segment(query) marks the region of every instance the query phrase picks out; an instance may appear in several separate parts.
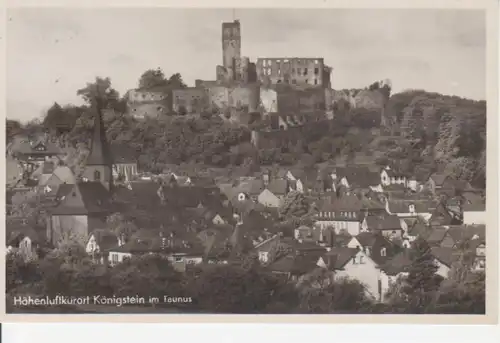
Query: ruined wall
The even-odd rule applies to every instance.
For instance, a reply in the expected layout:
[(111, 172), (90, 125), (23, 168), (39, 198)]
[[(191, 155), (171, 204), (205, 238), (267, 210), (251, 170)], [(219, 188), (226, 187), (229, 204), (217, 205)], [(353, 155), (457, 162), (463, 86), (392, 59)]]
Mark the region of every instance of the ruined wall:
[(269, 88), (261, 87), (260, 90), (260, 105), (263, 112), (268, 113), (278, 112), (278, 95), (276, 90)]
[(158, 90), (131, 90), (126, 93), (127, 105), (127, 113), (137, 118), (156, 117), (170, 113), (171, 105), (171, 96), (167, 92)]
[(371, 90), (341, 90), (325, 89), (325, 94), (326, 110), (333, 110), (335, 103), (338, 103), (341, 99), (349, 103), (352, 109), (353, 108), (383, 109), (387, 100), (386, 96), (381, 91), (377, 90), (369, 91)]
[(223, 61), (222, 65), (224, 68), (226, 77), (230, 80), (235, 80), (239, 79), (238, 75), (240, 70), (241, 58), (241, 39), (240, 24), (238, 20), (234, 20), (236, 21), (222, 23), (222, 45)]
[(279, 87), (277, 90), (277, 94), (278, 112), (296, 112), (307, 113), (325, 109), (325, 90), (320, 87), (309, 88)]
[(208, 104), (206, 90), (203, 88), (190, 87), (192, 88), (177, 89), (172, 92), (173, 105), (172, 106), (173, 111), (178, 113), (183, 112), (190, 114), (193, 113), (200, 113), (209, 109)]
[(166, 104), (156, 103), (137, 103), (133, 104), (128, 104), (127, 109), (127, 113), (139, 119), (148, 117), (151, 118), (156, 118), (163, 115), (167, 115), (170, 112), (168, 107)]
[(326, 87), (330, 81), (325, 79), (325, 66), (323, 58), (258, 58), (256, 65), (257, 77), (262, 82), (271, 82), (271, 84), (284, 84), (307, 85), (315, 86), (316, 85)]
[(208, 99), (211, 109), (220, 110), (228, 108), (233, 108), (245, 112), (257, 112), (259, 107), (259, 86), (254, 84), (255, 85), (245, 85), (223, 86), (215, 85), (217, 86), (209, 86), (207, 89)]

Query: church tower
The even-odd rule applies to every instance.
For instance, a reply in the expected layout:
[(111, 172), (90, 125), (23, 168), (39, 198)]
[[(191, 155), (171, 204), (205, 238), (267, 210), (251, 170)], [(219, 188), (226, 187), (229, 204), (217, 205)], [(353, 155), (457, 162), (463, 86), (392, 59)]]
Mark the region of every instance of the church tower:
[(108, 191), (112, 188), (112, 159), (109, 146), (106, 138), (105, 129), (103, 122), (100, 103), (97, 103), (95, 114), (92, 140), (89, 154), (86, 161), (86, 165), (83, 174), (83, 178), (89, 181), (94, 181), (101, 182)]

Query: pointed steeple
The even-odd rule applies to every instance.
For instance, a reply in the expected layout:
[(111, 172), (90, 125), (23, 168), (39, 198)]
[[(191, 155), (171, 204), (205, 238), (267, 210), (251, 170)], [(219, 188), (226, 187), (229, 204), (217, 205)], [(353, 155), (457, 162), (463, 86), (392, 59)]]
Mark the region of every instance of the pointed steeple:
[(99, 100), (96, 100), (96, 109), (95, 113), (93, 135), (91, 145), (90, 152), (87, 158), (86, 164), (89, 166), (93, 165), (112, 166), (112, 159), (109, 146), (106, 137), (106, 133), (102, 118), (101, 103)]

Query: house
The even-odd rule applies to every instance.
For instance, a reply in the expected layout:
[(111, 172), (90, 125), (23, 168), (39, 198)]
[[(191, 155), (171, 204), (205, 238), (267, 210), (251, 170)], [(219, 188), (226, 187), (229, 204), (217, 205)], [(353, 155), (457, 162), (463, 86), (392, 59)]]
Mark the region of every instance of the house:
[(448, 228), (444, 227), (431, 227), (431, 229), (426, 237), (423, 237), (427, 242), (430, 246), (449, 248), (453, 248), (456, 244), (455, 240), (450, 234)]
[(462, 219), (460, 217), (460, 213), (455, 213), (449, 210), (441, 201), (436, 207), (432, 213), (428, 221), (431, 226), (441, 226), (458, 225), (462, 223)]
[(368, 166), (361, 165), (359, 166), (337, 167), (333, 173), (333, 177), (337, 184), (343, 185), (349, 189), (370, 189), (378, 191), (381, 184), (380, 178), (380, 174), (371, 170)]
[(134, 256), (139, 256), (151, 253), (160, 251), (159, 246), (150, 241), (132, 240), (126, 243), (109, 249), (108, 252), (108, 261), (109, 265), (114, 266), (125, 261), (126, 259), (130, 259)]
[(445, 182), (450, 177), (446, 175), (441, 173), (434, 173), (429, 176), (429, 177), (426, 183), (426, 188), (430, 190), (433, 194), (437, 194), (442, 191), (445, 186)]
[(386, 238), (378, 233), (366, 232), (362, 232), (356, 236), (350, 238), (346, 246), (349, 248), (353, 248), (360, 249), (378, 265), (380, 266), (385, 264), (389, 260), (395, 256), (401, 249)]
[(249, 180), (242, 182), (234, 188), (234, 194), (236, 194), (238, 201), (242, 201), (247, 200), (257, 201), (258, 197), (262, 192), (265, 188), (263, 180), (253, 179), (255, 180)]
[(270, 238), (258, 244), (253, 248), (257, 252), (259, 261), (265, 265), (274, 262), (278, 254), (278, 250), (280, 245), (280, 237), (277, 235), (275, 235)]
[(104, 263), (108, 261), (107, 256), (108, 250), (120, 246), (119, 238), (112, 232), (108, 230), (100, 229), (95, 229), (89, 236), (89, 238), (85, 247), (86, 252), (91, 256), (93, 260), (97, 262)]
[(111, 149), (113, 156), (113, 177), (115, 181), (129, 181), (135, 178), (138, 174), (138, 170), (137, 157), (138, 153), (134, 150), (127, 147), (123, 145), (112, 145)]
[(380, 215), (378, 216), (366, 216), (361, 224), (361, 230), (375, 233), (379, 233), (391, 240), (397, 238), (403, 238), (403, 232), (401, 220), (400, 218), (394, 215)]
[(465, 224), (471, 225), (476, 224), (486, 224), (486, 218), (487, 220), (486, 211), (486, 204), (485, 200), (480, 195), (473, 193), (463, 193), (462, 196), (463, 200), (462, 204), (463, 222)]
[(316, 180), (318, 171), (314, 169), (304, 169), (296, 168), (287, 172), (286, 177), (291, 182), (289, 183), (291, 190), (297, 191), (302, 193), (307, 192), (312, 188)]
[(267, 269), (271, 271), (273, 274), (281, 276), (286, 280), (297, 281), (304, 275), (310, 272), (315, 269), (317, 260), (313, 257), (309, 255), (303, 255), (289, 254), (277, 259), (277, 260), (267, 266)]
[(349, 195), (332, 201), (328, 198), (324, 200), (316, 216), (316, 224), (323, 228), (332, 227), (334, 228), (336, 233), (345, 232), (349, 233), (351, 235), (356, 235), (359, 233), (360, 217), (360, 213), (362, 206), (360, 199), (353, 195)]
[(379, 274), (379, 270), (374, 261), (370, 258), (360, 249), (344, 247), (346, 248), (333, 248), (318, 259), (317, 265), (322, 268), (326, 268), (334, 273), (336, 279), (347, 277), (353, 279), (355, 279), (362, 283), (365, 287), (366, 294), (373, 299), (380, 299), (379, 286), (378, 287)]
[(433, 201), (429, 200), (402, 200), (386, 199), (386, 210), (388, 214), (393, 214), (398, 216), (402, 218), (415, 217), (420, 216), (425, 220), (429, 220), (431, 216), (433, 211), (437, 205)]
[(16, 253), (20, 255), (25, 262), (37, 260), (42, 252), (42, 248), (47, 246), (45, 241), (44, 232), (35, 227), (26, 220), (24, 219), (13, 220), (6, 221), (6, 244), (8, 251), (16, 251)]
[(381, 294), (380, 301), (386, 301), (386, 297), (387, 292), (393, 284), (397, 282), (398, 278), (407, 276), (410, 267), (412, 263), (412, 260), (409, 255), (408, 251), (402, 251), (391, 258), (387, 262), (380, 266), (379, 283), (379, 294)]
[(26, 139), (19, 142), (13, 150), (13, 156), (17, 159), (21, 161), (24, 165), (28, 164), (32, 164), (39, 165), (48, 159), (56, 157), (57, 158), (62, 157), (62, 152), (60, 148), (53, 142), (49, 138), (48, 133), (39, 137), (35, 137), (30, 139)]
[[(57, 193), (60, 186), (64, 184), (73, 185), (76, 183), (76, 179), (72, 171), (69, 167), (65, 166), (57, 166), (49, 176), (48, 178), (39, 178), (39, 185), (43, 190), (44, 194), (49, 197), (55, 197)], [(47, 174), (43, 174), (44, 177)]]
[(393, 184), (398, 184), (403, 185), (407, 188), (407, 181), (408, 181), (405, 175), (401, 173), (394, 170), (387, 166), (380, 173), (380, 178), (382, 186), (387, 186)]
[(84, 246), (87, 242), (90, 232), (96, 229), (100, 229), (105, 228), (106, 218), (110, 210), (110, 194), (100, 182), (95, 181), (93, 182), (80, 182), (72, 186), (71, 191), (61, 199), (60, 204), (54, 208), (50, 210), (50, 219), (48, 222), (47, 230), (50, 243), (56, 246), (66, 239), (74, 239)]
[(275, 208), (279, 207), (286, 195), (288, 191), (288, 184), (287, 180), (276, 179), (271, 181), (263, 191), (258, 195), (257, 201), (264, 206), (269, 207)]
[(407, 230), (405, 234), (405, 238), (408, 238), (411, 243), (418, 237), (428, 237), (432, 229), (423, 218), (419, 217), (415, 218), (405, 218), (404, 221), (406, 222)]

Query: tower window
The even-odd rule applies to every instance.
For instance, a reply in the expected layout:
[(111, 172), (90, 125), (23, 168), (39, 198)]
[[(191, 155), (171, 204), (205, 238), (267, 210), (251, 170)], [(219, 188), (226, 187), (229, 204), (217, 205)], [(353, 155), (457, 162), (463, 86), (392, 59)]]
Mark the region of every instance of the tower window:
[(94, 172), (94, 181), (100, 181), (101, 177), (101, 175), (100, 171), (96, 170)]

